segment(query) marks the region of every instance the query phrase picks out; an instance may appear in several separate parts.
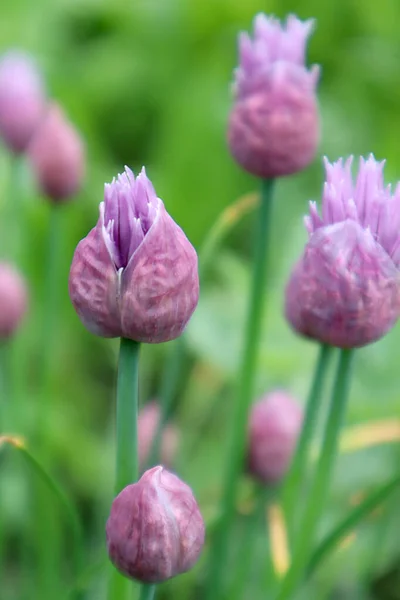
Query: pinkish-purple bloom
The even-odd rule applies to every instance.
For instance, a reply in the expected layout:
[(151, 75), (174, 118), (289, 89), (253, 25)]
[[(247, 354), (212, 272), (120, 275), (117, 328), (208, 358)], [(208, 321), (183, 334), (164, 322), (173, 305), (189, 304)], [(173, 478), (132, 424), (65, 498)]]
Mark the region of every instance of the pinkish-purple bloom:
[(249, 172), (265, 178), (291, 174), (304, 168), (313, 160), (319, 139), (319, 120), (315, 91), (320, 69), (315, 65), (308, 71), (305, 65), (306, 42), (313, 28), (313, 19), (303, 22), (291, 14), (283, 26), (277, 19), (260, 14), (254, 20), (254, 39), (244, 32), (239, 37), (239, 65), (235, 74), (235, 103), (229, 120), (228, 141), (233, 157)]
[(384, 187), (383, 176), (384, 161), (378, 163), (371, 154), (367, 161), (360, 157), (358, 177), (354, 183), (351, 173), (352, 156), (344, 164), (342, 159), (331, 165), (325, 158), (326, 178), (323, 193), (321, 217), (314, 202), (310, 202), (310, 215), (304, 219), (310, 238), (302, 257), (293, 270), (286, 292), (286, 315), (293, 328), (301, 334), (335, 346), (344, 347), (356, 347), (370, 343), (380, 338), (394, 326), (400, 314), (400, 273), (398, 268), (400, 263), (400, 186), (392, 194), (390, 186)]
[(153, 187), (144, 170), (136, 177), (127, 167), (125, 172), (110, 184), (106, 184), (104, 202), (100, 204), (100, 216), (96, 227), (78, 244), (72, 263), (69, 281), (69, 291), (72, 302), (83, 323), (91, 332), (104, 337), (126, 337), (140, 342), (155, 343), (172, 340), (182, 333), (198, 302), (199, 286), (196, 252), (183, 232), (166, 211), (163, 203), (157, 196)]
[(19, 272), (11, 265), (0, 261), (0, 342), (10, 337), (15, 333), (24, 317), (28, 307), (28, 294), (25, 280)]
[(106, 528), (107, 546), (110, 559), (116, 568), (126, 576), (147, 583), (159, 583), (186, 571), (193, 567), (200, 555), (204, 544), (205, 532), (204, 522), (191, 488), (176, 476), (159, 465), (145, 472), (139, 481), (124, 488), (113, 502)]

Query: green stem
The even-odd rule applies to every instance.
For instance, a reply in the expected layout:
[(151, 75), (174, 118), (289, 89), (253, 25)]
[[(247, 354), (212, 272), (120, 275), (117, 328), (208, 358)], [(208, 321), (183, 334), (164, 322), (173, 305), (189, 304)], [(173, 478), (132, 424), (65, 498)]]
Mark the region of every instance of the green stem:
[(323, 442), (314, 477), (308, 498), (308, 502), (296, 539), (292, 564), (282, 584), (276, 600), (287, 600), (292, 596), (302, 579), (304, 570), (307, 563), (321, 515), (324, 507), (338, 443), (338, 438), (344, 417), (349, 391), (352, 359), (354, 352), (350, 349), (341, 349), (339, 362), (324, 433)]
[(233, 411), (226, 468), (224, 475), (223, 494), (221, 501), (221, 520), (216, 537), (215, 543), (211, 550), (210, 560), (209, 585), (206, 596), (208, 600), (220, 598), (229, 544), (229, 539), (235, 515), (235, 507), (238, 483), (243, 467), (245, 448), (248, 415), (254, 392), (254, 382), (261, 335), (265, 292), (267, 277), (267, 264), (268, 234), (272, 201), (273, 180), (264, 180), (262, 188), (262, 197), (255, 236), (255, 249), (254, 266), (249, 303), (244, 345), (240, 368), (240, 376), (237, 388), (237, 393), (233, 407)]
[[(138, 477), (137, 425), (138, 405), (139, 359), (140, 343), (121, 337), (118, 372), (116, 411), (116, 468), (115, 495), (119, 494), (126, 486), (136, 481)], [(109, 591), (109, 600), (123, 600), (131, 598), (133, 590), (132, 582), (113, 569), (111, 575)]]
[(155, 596), (156, 588), (156, 586), (151, 584), (150, 585), (144, 584), (141, 586), (140, 600), (153, 600)]
[(382, 503), (397, 489), (400, 484), (400, 475), (397, 475), (382, 486), (373, 492), (358, 506), (339, 523), (322, 541), (313, 552), (307, 567), (307, 577), (310, 577), (316, 569), (337, 546), (343, 538), (351, 532), (351, 530), (358, 526), (361, 520), (369, 514)]
[(317, 361), (312, 385), (309, 394), (306, 406), (302, 429), (291, 467), (286, 480), (283, 492), (283, 504), (287, 525), (289, 532), (293, 533), (294, 519), (301, 495), (301, 489), (305, 479), (309, 457), (310, 448), (313, 434), (317, 421), (320, 404), (328, 367), (334, 349), (326, 344), (321, 344)]

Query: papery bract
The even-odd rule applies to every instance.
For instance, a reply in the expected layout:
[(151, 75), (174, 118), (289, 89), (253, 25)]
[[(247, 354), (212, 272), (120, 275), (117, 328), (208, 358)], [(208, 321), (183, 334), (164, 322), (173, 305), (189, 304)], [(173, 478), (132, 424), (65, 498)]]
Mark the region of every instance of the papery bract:
[(72, 302), (83, 323), (91, 332), (104, 337), (125, 337), (141, 342), (154, 343), (172, 340), (182, 333), (198, 302), (199, 289), (197, 255), (193, 247), (183, 232), (166, 211), (163, 202), (157, 197), (153, 187), (144, 170), (135, 178), (132, 172), (127, 168), (125, 173), (105, 187), (105, 201), (100, 206), (100, 217), (96, 226), (77, 246), (72, 263), (69, 281), (69, 291)]
[(146, 471), (139, 481), (126, 487), (114, 500), (106, 527), (107, 544), (109, 556), (116, 568), (126, 576), (147, 583), (159, 583), (190, 569), (198, 559), (204, 544), (205, 530), (203, 519), (190, 487), (183, 482), (179, 478), (162, 467), (158, 466)]
[(232, 155), (243, 168), (259, 177), (270, 178), (291, 174), (306, 167), (314, 159), (319, 139), (319, 118), (315, 90), (319, 75), (319, 68), (315, 66), (309, 71), (305, 68), (305, 45), (313, 27), (313, 20), (302, 22), (293, 15), (288, 17), (285, 26), (274, 18), (259, 14), (254, 20), (254, 40), (242, 32), (239, 41), (240, 63), (235, 75), (235, 102), (230, 115), (228, 131), (228, 142)]

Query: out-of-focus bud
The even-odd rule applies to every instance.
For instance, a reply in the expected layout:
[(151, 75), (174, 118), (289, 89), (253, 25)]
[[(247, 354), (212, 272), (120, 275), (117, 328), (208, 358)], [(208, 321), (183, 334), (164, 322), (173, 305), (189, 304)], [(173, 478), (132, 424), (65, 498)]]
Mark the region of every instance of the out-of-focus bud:
[(239, 39), (240, 64), (235, 73), (235, 102), (229, 119), (228, 142), (232, 155), (243, 168), (256, 176), (267, 178), (289, 175), (305, 168), (314, 159), (319, 139), (319, 121), (317, 101), (315, 91), (319, 75), (319, 67), (313, 66), (309, 72), (305, 66), (305, 45), (313, 27), (313, 20), (302, 22), (293, 15), (288, 17), (285, 26), (275, 19), (259, 13), (254, 20), (254, 40), (243, 32)]
[(59, 105), (53, 103), (48, 109), (47, 113), (37, 129), (28, 148), (28, 153), (31, 164), (40, 189), (47, 197), (55, 202), (65, 201), (80, 190), (85, 172), (85, 151), (81, 136), (67, 118)]
[(247, 466), (249, 473), (263, 484), (272, 485), (282, 480), (290, 464), (292, 457), (302, 425), (302, 411), (296, 400), (285, 391), (277, 390), (267, 394), (252, 407), (249, 420)]
[(147, 583), (159, 583), (190, 569), (198, 559), (204, 544), (205, 530), (203, 519), (190, 487), (173, 474), (161, 467), (157, 466), (145, 472), (139, 481), (126, 487), (114, 500), (106, 527), (108, 554), (115, 567), (126, 576)]
[(46, 101), (41, 77), (35, 64), (30, 56), (18, 51), (9, 51), (0, 60), (0, 135), (8, 147), (14, 152), (19, 153), (25, 150), (33, 134), (45, 111)]
[[(140, 410), (138, 418), (138, 453), (140, 470), (145, 467), (151, 453), (153, 441), (157, 431), (161, 416), (161, 410), (160, 406), (157, 402), (153, 401), (148, 403)], [(177, 427), (172, 423), (168, 423), (163, 427), (162, 434), (160, 453), (161, 454), (160, 461), (164, 466), (172, 466), (178, 448), (179, 438), (179, 433)]]
[(342, 160), (331, 165), (326, 160), (327, 181), (324, 186), (322, 218), (318, 215), (315, 203), (310, 203), (310, 216), (306, 218), (306, 226), (311, 236), (303, 254), (293, 271), (286, 290), (286, 317), (293, 328), (300, 334), (334, 346), (345, 348), (359, 347), (377, 340), (386, 334), (395, 324), (400, 314), (400, 273), (398, 268), (400, 261), (400, 187), (393, 196), (389, 187), (383, 188), (383, 162), (377, 163), (371, 154), (367, 162), (361, 159), (358, 177), (354, 186), (351, 175), (351, 158), (343, 165)]
[(0, 263), (0, 340), (6, 339), (13, 335), (20, 324), (27, 310), (28, 296), (26, 286), (22, 277), (11, 265), (4, 263)]
[(105, 202), (100, 204), (100, 215), (97, 225), (77, 246), (72, 263), (69, 280), (69, 291), (72, 302), (82, 322), (92, 333), (105, 337), (125, 337), (139, 342), (156, 343), (172, 340), (182, 333), (198, 302), (199, 288), (197, 254), (184, 233), (166, 211), (163, 203), (157, 196), (153, 187), (144, 170), (135, 178), (131, 170), (126, 168), (126, 172), (105, 186)]

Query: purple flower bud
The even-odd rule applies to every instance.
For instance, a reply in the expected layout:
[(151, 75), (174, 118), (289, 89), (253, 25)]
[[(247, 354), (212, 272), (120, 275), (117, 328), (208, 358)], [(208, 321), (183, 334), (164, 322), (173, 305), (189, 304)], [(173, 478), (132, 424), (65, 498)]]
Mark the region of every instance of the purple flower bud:
[(389, 187), (383, 188), (383, 162), (378, 163), (371, 155), (367, 162), (361, 158), (357, 182), (353, 184), (351, 173), (351, 158), (343, 165), (342, 159), (332, 165), (326, 160), (327, 181), (324, 187), (321, 218), (314, 203), (310, 203), (310, 214), (305, 221), (310, 237), (302, 257), (293, 270), (286, 292), (286, 317), (297, 332), (325, 343), (345, 348), (362, 346), (377, 340), (388, 332), (395, 325), (400, 313), (400, 187), (393, 196)]
[(72, 302), (83, 324), (93, 333), (105, 337), (126, 337), (140, 342), (157, 343), (172, 340), (182, 333), (198, 302), (199, 288), (197, 261), (197, 254), (183, 232), (166, 211), (163, 202), (157, 197), (154, 189), (144, 170), (135, 178), (131, 170), (126, 168), (126, 172), (105, 186), (105, 200), (100, 205), (100, 215), (97, 225), (77, 246), (72, 263), (69, 281), (69, 291)]
[(313, 66), (309, 72), (305, 66), (305, 45), (313, 27), (313, 20), (302, 22), (293, 15), (288, 16), (285, 27), (276, 19), (260, 14), (254, 19), (254, 40), (243, 32), (239, 39), (240, 64), (235, 73), (235, 103), (229, 120), (228, 141), (232, 155), (243, 168), (255, 175), (266, 178), (288, 175), (303, 169), (314, 159), (319, 139), (319, 124), (318, 109), (315, 91), (319, 75), (319, 67)]
[(6, 339), (13, 335), (23, 318), (27, 310), (28, 296), (26, 286), (24, 281), (20, 274), (11, 265), (4, 263), (0, 263), (0, 340)]
[(147, 583), (159, 583), (189, 570), (198, 559), (204, 544), (205, 530), (203, 519), (190, 487), (173, 474), (161, 467), (157, 466), (145, 472), (139, 481), (126, 487), (114, 500), (106, 527), (108, 554), (115, 567), (126, 576)]
[(25, 150), (45, 110), (45, 98), (42, 80), (36, 66), (30, 56), (18, 51), (10, 51), (3, 56), (0, 61), (0, 135), (12, 151), (18, 153)]
[[(140, 469), (144, 468), (150, 456), (153, 442), (161, 416), (161, 410), (160, 405), (155, 401), (147, 403), (140, 411), (138, 418), (138, 452)], [(163, 427), (160, 452), (162, 464), (166, 466), (172, 466), (178, 448), (179, 440), (179, 432), (177, 427), (172, 423), (168, 423)]]
[(302, 425), (302, 410), (293, 397), (283, 390), (277, 390), (266, 394), (263, 398), (253, 405), (249, 418), (248, 449), (247, 464), (249, 473), (262, 483), (270, 485), (277, 483), (283, 478), (290, 464), (292, 457)]
[(63, 111), (57, 104), (53, 103), (49, 108), (45, 117), (40, 124), (28, 148), (29, 158), (40, 189), (47, 197), (55, 202), (63, 201), (74, 195), (80, 190), (84, 176), (85, 166), (85, 152), (81, 137), (73, 126), (67, 119)]

